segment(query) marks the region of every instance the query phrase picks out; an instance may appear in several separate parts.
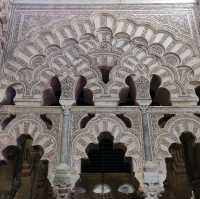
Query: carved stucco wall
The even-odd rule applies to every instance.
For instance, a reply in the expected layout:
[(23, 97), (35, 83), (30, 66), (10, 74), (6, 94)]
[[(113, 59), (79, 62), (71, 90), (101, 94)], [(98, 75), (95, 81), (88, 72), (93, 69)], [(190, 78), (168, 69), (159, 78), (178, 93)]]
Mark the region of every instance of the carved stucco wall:
[[(136, 107), (131, 109), (123, 108), (116, 110), (115, 108), (103, 109), (99, 108), (95, 109), (91, 112), (89, 108), (82, 108), (82, 109), (73, 106), (72, 111), (72, 118), (71, 141), (71, 163), (74, 168), (79, 171), (80, 159), (87, 157), (85, 150), (87, 146), (91, 143), (97, 143), (97, 138), (100, 133), (105, 132), (110, 132), (114, 137), (114, 142), (120, 142), (125, 144), (127, 148), (126, 155), (132, 157), (133, 161), (134, 168), (136, 172), (141, 172), (143, 167), (144, 155), (143, 137), (142, 120), (142, 116), (139, 108)], [(87, 124), (85, 128), (81, 128), (80, 125), (81, 120), (87, 115), (87, 113), (94, 113), (95, 117), (90, 120)], [(115, 115), (118, 114), (122, 114), (130, 120), (132, 125), (129, 129), (122, 120)]]
[[(131, 156), (133, 159), (134, 170), (142, 183), (144, 179), (144, 169), (147, 163), (152, 162), (156, 165), (157, 173), (155, 171), (154, 175), (158, 175), (159, 181), (161, 185), (166, 176), (165, 158), (170, 156), (168, 149), (172, 143), (180, 142), (179, 138), (184, 131), (193, 132), (197, 139), (197, 141), (200, 141), (200, 118), (195, 114), (199, 113), (199, 107), (187, 107), (183, 108), (179, 107), (152, 107), (145, 106), (143, 107), (106, 107), (108, 108), (98, 107), (93, 108), (87, 107), (74, 107), (70, 110), (71, 114), (71, 126), (69, 139), (71, 140), (70, 145), (69, 154), (65, 156), (76, 171), (80, 171), (80, 159), (86, 157), (85, 148), (91, 143), (97, 143), (97, 137), (101, 132), (108, 131), (114, 136), (116, 142), (124, 143), (127, 147), (127, 156)], [(82, 120), (89, 112), (96, 115), (87, 123), (86, 127), (82, 128), (79, 126)], [(164, 114), (173, 114), (173, 117), (166, 121), (164, 127), (160, 127), (158, 123), (161, 118), (163, 118)], [(118, 114), (122, 114), (130, 120), (132, 125), (128, 129), (123, 121), (116, 116)]]
[[(58, 75), (62, 83), (64, 100), (74, 100), (74, 91), (77, 80), (79, 76), (84, 74), (88, 82), (87, 87), (91, 89), (94, 94), (95, 102), (110, 101), (114, 105), (118, 100), (118, 95), (121, 88), (125, 86), (125, 78), (130, 74), (135, 74), (135, 81), (146, 80), (147, 86), (152, 74), (157, 74), (161, 76), (162, 80), (162, 86), (170, 89), (173, 103), (184, 101), (195, 103), (196, 99), (193, 88), (195, 84), (199, 83), (199, 67), (200, 62), (199, 55), (199, 39), (195, 11), (192, 5), (188, 6), (178, 6), (173, 9), (169, 6), (163, 6), (161, 10), (159, 6), (113, 5), (114, 6), (105, 5), (82, 5), (66, 6), (19, 5), (15, 4), (12, 6), (13, 12), (11, 18), (11, 23), (9, 29), (11, 32), (8, 44), (7, 52), (5, 54), (6, 60), (2, 68), (1, 89), (5, 88), (8, 84), (12, 84), (17, 88), (18, 94), (18, 101), (26, 101), (25, 98), (30, 100), (36, 102), (41, 100), (41, 93), (48, 81), (54, 74)], [(110, 74), (110, 80), (107, 84), (103, 83), (99, 67), (106, 66), (112, 68)], [(138, 92), (137, 99), (149, 99), (147, 92)]]
[[(191, 5), (100, 5), (40, 5), (12, 4), (8, 29), (9, 33), (7, 47), (4, 53), (4, 63), (1, 68), (0, 88), (2, 92), (7, 85), (13, 84), (17, 90), (17, 103), (25, 105), (14, 109), (1, 107), (1, 118), (7, 117), (9, 113), (16, 112), (16, 118), (10, 122), (6, 128), (0, 132), (0, 150), (9, 144), (14, 144), (15, 137), (21, 133), (30, 133), (34, 138), (35, 144), (40, 144), (47, 150), (44, 157), (50, 160), (50, 172), (54, 173), (55, 166), (64, 161), (80, 172), (80, 158), (85, 157), (85, 149), (90, 142), (97, 142), (97, 136), (103, 131), (109, 131), (115, 137), (115, 141), (125, 143), (127, 147), (127, 155), (133, 158), (134, 169), (139, 179), (143, 181), (144, 168), (147, 162), (153, 162), (157, 164), (161, 184), (165, 176), (164, 158), (169, 156), (168, 149), (171, 143), (179, 141), (180, 133), (185, 130), (192, 131), (199, 139), (200, 119), (193, 114), (199, 111), (197, 106), (183, 107), (196, 103), (196, 99), (193, 87), (199, 84), (200, 67), (199, 41), (197, 10)], [(119, 92), (122, 87), (126, 86), (125, 79), (129, 74), (136, 74), (137, 99), (140, 103), (145, 99), (149, 100), (149, 81), (152, 74), (159, 74), (162, 79), (162, 85), (170, 90), (172, 97), (173, 105), (181, 103), (182, 107), (152, 108), (147, 106), (133, 107), (116, 107)], [(65, 111), (60, 108), (40, 107), (41, 95), (49, 80), (54, 74), (58, 75), (62, 85), (62, 103), (69, 106), (64, 107)], [(74, 91), (79, 75), (84, 75), (88, 81), (87, 87), (91, 89), (94, 95), (96, 107), (70, 107), (74, 100)], [(102, 64), (112, 67), (109, 84), (103, 84), (99, 68)], [(53, 128), (49, 130), (39, 116), (45, 113), (53, 120)], [(164, 113), (176, 114), (168, 121), (162, 129), (157, 122), (163, 117)], [(84, 129), (80, 127), (80, 121), (89, 113), (95, 113), (95, 117), (90, 120)], [(128, 128), (115, 114), (123, 114), (131, 120), (132, 127)], [(37, 107), (29, 105), (33, 102)], [(113, 106), (105, 107), (108, 103)]]
[[(8, 0), (0, 0), (0, 62), (2, 66), (3, 58), (3, 53), (6, 48), (7, 42), (7, 38), (8, 34), (7, 30), (8, 30), (9, 12), (9, 9), (10, 5)], [(0, 73), (0, 77), (2, 77), (1, 75)]]
[[(180, 143), (180, 138), (181, 134), (185, 131), (192, 132), (195, 136), (198, 143), (200, 140), (200, 119), (198, 114), (196, 114), (200, 112), (198, 107), (190, 107), (180, 108), (176, 107), (166, 108), (163, 107), (158, 110), (157, 108), (150, 108), (148, 111), (149, 114), (151, 119), (150, 120), (151, 125), (150, 126), (151, 135), (152, 157), (153, 161), (159, 165), (160, 169), (160, 175), (161, 181), (163, 181), (165, 177), (166, 167), (164, 160), (165, 157), (169, 157), (170, 155), (169, 151), (168, 150), (171, 144), (174, 143)], [(159, 126), (159, 121), (162, 117), (163, 119), (164, 114), (173, 114), (173, 116), (166, 122), (164, 126)]]
[[(138, 178), (143, 182), (144, 178), (146, 164), (150, 162), (154, 163), (157, 170), (154, 174), (159, 176), (159, 182), (161, 185), (166, 175), (166, 170), (164, 161), (166, 157), (170, 156), (168, 149), (171, 144), (176, 142), (180, 142), (179, 138), (182, 132), (187, 131), (193, 132), (199, 142), (200, 140), (200, 118), (195, 114), (200, 114), (199, 107), (154, 107), (152, 108), (147, 106), (139, 107), (78, 107), (74, 106), (67, 111), (62, 110), (60, 107), (25, 107), (1, 106), (0, 120), (1, 124), (11, 113), (16, 114), (16, 118), (11, 121), (6, 127), (0, 131), (0, 150), (11, 144), (15, 144), (17, 138), (20, 134), (27, 133), (31, 135), (34, 139), (34, 144), (38, 144), (42, 145), (45, 151), (44, 158), (50, 160), (50, 168), (49, 175), (51, 179), (55, 173), (55, 168), (60, 162), (64, 162), (70, 165), (78, 174), (80, 171), (80, 159), (86, 157), (85, 148), (91, 143), (97, 143), (97, 138), (100, 133), (106, 131), (111, 133), (114, 137), (116, 142), (120, 142), (125, 144), (127, 148), (126, 155), (132, 157), (134, 169)], [(164, 114), (173, 114), (174, 116), (167, 121), (163, 128), (159, 126), (158, 121), (162, 118)], [(40, 118), (40, 114), (46, 114), (53, 124), (52, 128), (48, 129), (46, 125)], [(80, 126), (82, 119), (86, 117), (89, 112), (96, 115), (87, 123), (85, 127)], [(125, 123), (116, 115), (122, 114), (130, 120), (131, 126), (127, 127)]]

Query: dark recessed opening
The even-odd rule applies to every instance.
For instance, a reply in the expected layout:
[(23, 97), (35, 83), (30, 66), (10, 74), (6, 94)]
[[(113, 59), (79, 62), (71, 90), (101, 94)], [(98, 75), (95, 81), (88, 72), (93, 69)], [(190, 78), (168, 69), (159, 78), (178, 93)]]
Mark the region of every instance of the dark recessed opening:
[(56, 98), (58, 102), (57, 104), (59, 104), (60, 106), (59, 101), (59, 100), (61, 96), (62, 89), (61, 88), (61, 84), (59, 79), (55, 74), (55, 76), (51, 78), (50, 83), (50, 85), (54, 92)]
[(87, 88), (83, 88), (86, 86), (87, 82), (86, 78), (82, 76), (81, 75), (77, 83), (75, 92), (76, 104), (78, 106), (92, 106), (94, 105), (93, 98), (93, 94), (91, 90)]
[(47, 88), (47, 89), (43, 91), (43, 106), (60, 106), (60, 102), (58, 101), (60, 101), (61, 93), (61, 84), (57, 76), (56, 75), (52, 77), (49, 82), (49, 87), (51, 88)]
[(132, 159), (129, 157), (125, 157), (126, 150), (126, 146), (122, 143), (113, 143), (114, 139), (114, 138), (111, 134), (107, 132), (102, 132), (98, 138), (98, 144), (92, 144), (94, 143), (89, 144), (87, 148), (86, 147), (86, 152), (88, 156), (88, 159), (81, 159), (81, 172), (84, 173), (128, 173), (126, 172), (131, 173), (132, 169)]
[(88, 122), (94, 117), (95, 117), (95, 114), (92, 114), (90, 113), (82, 119), (80, 123), (80, 128), (85, 128)]
[(100, 71), (102, 76), (102, 80), (106, 85), (109, 81), (109, 75), (112, 68), (111, 67), (103, 66), (99, 66)]
[(160, 76), (153, 74), (150, 82), (150, 95), (153, 103), (153, 101), (154, 97), (155, 99), (156, 93), (161, 84), (161, 80)]
[[(15, 105), (15, 101), (14, 100), (16, 96), (16, 91), (12, 86), (8, 86), (5, 92), (5, 95), (2, 101), (0, 102), (0, 106), (3, 105)], [(8, 124), (15, 118), (16, 118), (16, 115), (12, 114), (9, 115), (9, 116), (4, 119), (1, 123), (2, 129), (5, 129)]]
[(127, 117), (123, 115), (125, 114), (117, 114), (116, 116), (122, 120), (126, 126), (127, 128), (131, 128), (132, 124), (131, 125), (131, 120)]
[(122, 88), (119, 94), (119, 106), (138, 106), (138, 103), (136, 101), (136, 88), (135, 83), (131, 75), (127, 77), (125, 81), (128, 86), (129, 87)]
[(164, 114), (164, 116), (163, 117), (159, 119), (158, 124), (160, 127), (160, 128), (164, 128), (166, 123), (173, 117), (175, 117), (175, 114)]

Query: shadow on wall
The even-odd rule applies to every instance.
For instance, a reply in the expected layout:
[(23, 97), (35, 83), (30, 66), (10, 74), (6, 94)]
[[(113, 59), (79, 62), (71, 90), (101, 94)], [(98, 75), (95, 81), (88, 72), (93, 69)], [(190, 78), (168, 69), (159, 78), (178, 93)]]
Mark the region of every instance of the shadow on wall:
[(85, 88), (85, 87), (87, 83), (87, 81), (85, 77), (84, 76), (80, 76), (80, 77), (76, 86), (75, 93), (75, 98), (77, 107), (78, 106), (93, 106), (94, 104), (93, 98), (93, 94), (91, 90), (87, 88)]
[[(16, 90), (11, 86), (7, 87), (7, 88), (5, 92), (5, 95), (3, 99), (0, 103), (0, 107), (4, 105), (15, 105), (15, 101), (14, 100), (16, 96)], [(11, 114), (2, 121), (1, 122), (1, 126), (3, 130), (4, 130), (9, 123), (17, 116), (13, 114)]]
[[(60, 99), (62, 90), (61, 89), (61, 84), (57, 76), (55, 76), (51, 78), (49, 82), (49, 88), (45, 90), (44, 89), (42, 100), (43, 100), (42, 105), (43, 106), (60, 106)], [(52, 129), (53, 124), (50, 118), (45, 114), (41, 114), (40, 116), (41, 120), (45, 123), (48, 129)]]
[(125, 81), (128, 87), (122, 88), (119, 94), (119, 106), (139, 106), (139, 105), (136, 101), (136, 88), (135, 83), (132, 77), (133, 76), (128, 76)]

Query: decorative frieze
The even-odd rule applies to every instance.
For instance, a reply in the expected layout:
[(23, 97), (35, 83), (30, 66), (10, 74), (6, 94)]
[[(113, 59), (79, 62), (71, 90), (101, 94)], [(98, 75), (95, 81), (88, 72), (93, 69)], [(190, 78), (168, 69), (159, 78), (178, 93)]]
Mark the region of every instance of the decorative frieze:
[[(133, 16), (130, 12), (124, 8), (118, 16), (118, 9), (107, 12), (95, 11), (91, 13), (90, 9), (75, 11), (73, 7), (74, 15), (70, 10), (70, 6), (66, 11), (66, 15), (63, 20), (62, 12), (56, 13), (60, 8), (54, 12), (50, 9), (48, 13), (53, 13), (47, 17), (44, 10), (37, 11), (33, 10), (26, 16), (26, 7), (20, 8), (20, 5), (13, 14), (18, 16), (17, 20), (21, 20), (23, 15), (23, 21), (18, 21), (20, 31), (16, 37), (26, 38), (21, 42), (19, 41), (15, 44), (9, 44), (15, 47), (9, 51), (9, 55), (4, 66), (3, 65), (6, 80), (2, 81), (2, 86), (8, 82), (14, 84), (18, 92), (17, 98), (33, 100), (41, 98), (41, 93), (49, 79), (56, 74), (57, 74), (61, 82), (63, 91), (62, 98), (67, 99), (74, 100), (74, 93), (77, 81), (80, 75), (84, 75), (87, 80), (87, 86), (94, 94), (95, 102), (106, 101), (118, 102), (119, 91), (125, 86), (125, 80), (128, 75), (134, 74), (137, 90), (137, 100), (143, 104), (147, 104), (149, 99), (148, 86), (152, 75), (156, 74), (160, 76), (162, 80), (162, 87), (169, 88), (173, 102), (189, 100), (194, 104), (196, 100), (195, 94), (191, 82), (198, 81), (199, 75), (198, 64), (199, 66), (199, 57), (190, 43), (183, 39), (176, 36), (177, 31), (182, 28), (189, 29), (189, 37), (193, 38), (196, 29), (190, 29), (188, 18), (191, 14), (192, 8), (185, 10), (180, 9), (180, 13), (171, 18), (163, 13), (156, 13), (156, 9), (151, 11), (151, 15), (146, 18), (140, 14), (141, 10), (136, 10), (137, 14)], [(108, 82), (102, 75), (102, 70), (107, 70)], [(156, 26), (155, 18), (159, 18), (161, 24)], [(150, 19), (154, 23), (150, 25), (148, 21)], [(179, 27), (176, 32), (171, 29)], [(26, 33), (31, 29), (32, 34)], [(31, 23), (33, 28), (27, 27)], [(21, 11), (19, 16), (18, 9)], [(167, 11), (167, 7), (163, 10)]]

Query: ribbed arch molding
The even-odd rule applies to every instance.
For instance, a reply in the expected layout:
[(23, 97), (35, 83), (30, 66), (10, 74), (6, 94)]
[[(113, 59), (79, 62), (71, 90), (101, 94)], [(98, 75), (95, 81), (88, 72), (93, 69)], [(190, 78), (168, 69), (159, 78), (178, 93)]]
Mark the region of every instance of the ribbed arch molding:
[[(193, 87), (189, 82), (198, 80), (200, 72), (199, 66), (200, 62), (199, 57), (195, 57), (192, 47), (181, 41), (177, 41), (171, 33), (162, 30), (158, 31), (148, 25), (138, 24), (129, 19), (118, 18), (108, 13), (98, 13), (91, 16), (82, 18), (75, 17), (70, 20), (64, 20), (43, 28), (43, 30), (27, 36), (27, 40), (18, 43), (12, 54), (4, 66), (4, 71), (7, 82), (11, 82), (18, 86), (18, 90), (20, 95), (32, 98), (39, 97), (42, 89), (53, 75), (57, 74), (61, 81), (69, 75), (73, 84), (70, 88), (70, 94), (74, 89), (75, 83), (80, 75), (84, 75), (87, 79), (87, 87), (91, 89), (94, 94), (95, 99), (107, 96), (117, 99), (120, 89), (125, 86), (125, 80), (128, 75), (135, 74), (135, 81), (142, 76), (150, 81), (152, 74), (158, 74), (162, 79), (162, 86), (170, 89), (173, 101), (183, 96), (194, 97)], [(103, 83), (99, 67), (106, 66), (110, 69), (109, 83)], [(73, 99), (73, 95), (67, 97)]]

